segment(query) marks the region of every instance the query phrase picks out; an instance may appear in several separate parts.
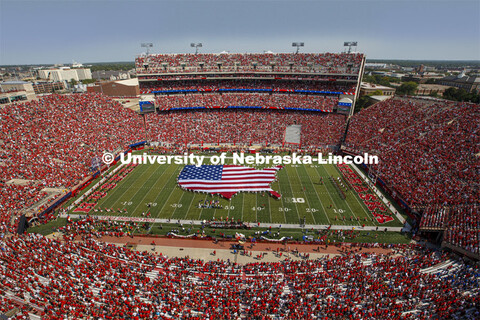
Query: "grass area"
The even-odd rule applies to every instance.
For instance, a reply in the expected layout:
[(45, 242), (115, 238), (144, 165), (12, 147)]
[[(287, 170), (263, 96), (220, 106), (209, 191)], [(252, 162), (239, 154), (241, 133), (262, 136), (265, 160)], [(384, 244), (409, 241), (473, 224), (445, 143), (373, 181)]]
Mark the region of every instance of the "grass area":
[[(296, 241), (302, 241), (304, 236), (313, 236), (314, 240), (320, 238), (318, 231), (323, 235), (324, 229), (298, 229), (272, 228), (271, 231), (266, 228), (254, 228), (247, 230), (217, 229), (205, 228), (204, 231), (207, 236), (216, 237), (220, 237), (222, 233), (227, 237), (234, 238), (236, 233), (241, 233), (247, 237), (255, 237), (257, 238), (265, 232), (264, 236), (270, 239), (279, 239), (283, 237), (290, 237)], [(334, 235), (334, 231), (329, 231), (327, 238), (331, 242), (373, 243), (409, 243), (411, 239), (409, 235), (398, 232), (370, 231), (359, 231), (357, 230), (353, 232), (357, 235), (353, 238)], [(141, 230), (143, 234), (165, 235), (170, 232), (175, 230), (177, 234), (186, 235), (202, 232), (201, 226), (197, 225), (183, 225), (184, 230), (177, 224), (154, 224), (147, 230)], [(348, 232), (343, 231), (344, 235)]]
[[(324, 229), (305, 229), (303, 230), (299, 229), (273, 228), (270, 230), (266, 228), (236, 229), (213, 229), (208, 227), (203, 230), (207, 236), (221, 238), (222, 233), (227, 238), (235, 238), (236, 232), (241, 233), (247, 237), (252, 237), (259, 238), (261, 234), (270, 239), (279, 239), (282, 237), (289, 237), (296, 241), (302, 241), (303, 236), (311, 236), (315, 239), (319, 238), (318, 231), (323, 232)], [(408, 243), (410, 239), (409, 235), (398, 232), (368, 231), (360, 231), (356, 230), (354, 238), (347, 236), (344, 237), (334, 234), (334, 231), (329, 231), (330, 235), (326, 238), (332, 242), (371, 243)], [(175, 233), (182, 235), (189, 235), (203, 231), (200, 225), (185, 225), (181, 227), (177, 224), (163, 224), (153, 223), (148, 229), (142, 228), (137, 229), (135, 234), (149, 234), (161, 236), (165, 236), (170, 232), (175, 231)], [(28, 233), (38, 233), (43, 235), (47, 235), (53, 233), (55, 229), (66, 225), (66, 218), (59, 218), (46, 224), (26, 229)], [(349, 232), (343, 231), (345, 234)]]
[[(381, 224), (376, 221), (358, 196), (353, 190), (348, 190), (345, 201), (340, 197), (333, 183), (329, 180), (329, 176), (340, 177), (341, 174), (334, 165), (287, 165), (277, 173), (277, 180), (271, 184), (272, 189), (280, 193), (282, 198), (277, 200), (266, 193), (238, 193), (230, 201), (219, 196), (182, 190), (177, 184), (177, 178), (183, 167), (182, 165), (170, 165), (150, 164), (148, 165), (139, 165), (102, 198), (97, 202), (95, 208), (104, 212), (91, 210), (89, 214), (100, 215), (119, 215), (131, 217), (141, 217), (143, 212), (150, 212), (152, 218), (199, 220), (209, 220), (215, 218), (233, 218), (248, 222), (280, 223), (285, 224), (298, 224), (305, 220), (306, 224), (343, 225), (359, 226), (363, 224), (368, 226), (391, 227), (398, 227), (402, 224), (396, 219), (390, 223)], [(202, 208), (198, 205), (206, 200), (219, 201), (222, 209)], [(106, 212), (105, 208), (114, 209), (114, 212)], [(151, 203), (150, 209), (146, 203)], [(95, 184), (97, 179), (89, 187)], [(122, 212), (126, 209), (127, 213)], [(122, 210), (121, 214), (118, 209)]]
[(28, 228), (27, 231), (29, 233), (36, 233), (41, 234), (45, 236), (54, 232), (55, 229), (58, 228), (62, 227), (66, 225), (66, 218), (58, 218), (56, 219), (51, 221), (46, 224), (44, 224), (33, 227)]

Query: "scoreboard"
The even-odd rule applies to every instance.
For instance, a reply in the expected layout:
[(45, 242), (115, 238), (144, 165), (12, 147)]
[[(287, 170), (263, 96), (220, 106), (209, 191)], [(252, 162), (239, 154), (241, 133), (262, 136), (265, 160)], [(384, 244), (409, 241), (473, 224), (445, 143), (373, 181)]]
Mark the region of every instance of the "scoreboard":
[(151, 101), (140, 101), (139, 104), (139, 113), (142, 114), (151, 113), (155, 112), (155, 106), (153, 102)]

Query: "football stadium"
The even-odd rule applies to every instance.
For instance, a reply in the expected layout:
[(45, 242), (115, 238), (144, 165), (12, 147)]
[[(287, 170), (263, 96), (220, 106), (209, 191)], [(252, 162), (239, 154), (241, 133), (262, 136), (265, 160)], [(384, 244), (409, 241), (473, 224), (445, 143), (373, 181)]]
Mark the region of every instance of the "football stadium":
[[(102, 93), (47, 94), (35, 100), (0, 106), (0, 280), (0, 318), (6, 319), (478, 319), (480, 315), (480, 148), (480, 105), (414, 96), (396, 96), (355, 112), (366, 61), (363, 53), (226, 53), (143, 54), (134, 58), (140, 93), (131, 108)], [(377, 163), (354, 163), (342, 160), (368, 154), (377, 157)], [(240, 157), (251, 162), (236, 163)]]

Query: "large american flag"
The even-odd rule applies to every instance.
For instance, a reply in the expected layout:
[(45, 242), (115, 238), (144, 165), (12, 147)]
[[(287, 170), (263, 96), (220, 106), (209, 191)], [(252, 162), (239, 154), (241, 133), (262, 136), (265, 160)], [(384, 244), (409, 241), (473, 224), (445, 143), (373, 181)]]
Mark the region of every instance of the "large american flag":
[(214, 194), (219, 194), (228, 199), (238, 192), (243, 191), (257, 192), (266, 191), (276, 198), (281, 198), (280, 194), (271, 189), (270, 184), (275, 180), (277, 171), (283, 166), (277, 166), (272, 168), (258, 169), (243, 166), (231, 165), (204, 165), (197, 167), (193, 165), (186, 165), (181, 172), (178, 178), (178, 184), (183, 188), (189, 190)]

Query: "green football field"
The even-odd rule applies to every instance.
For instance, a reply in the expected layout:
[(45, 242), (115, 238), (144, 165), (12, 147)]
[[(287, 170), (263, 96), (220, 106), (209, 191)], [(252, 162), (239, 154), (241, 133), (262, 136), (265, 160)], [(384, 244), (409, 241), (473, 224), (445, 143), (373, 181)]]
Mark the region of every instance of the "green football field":
[[(237, 193), (230, 201), (219, 196), (182, 190), (177, 184), (177, 178), (184, 165), (174, 165), (146, 164), (138, 165), (104, 197), (97, 201), (95, 209), (102, 208), (103, 212), (91, 210), (89, 214), (110, 216), (119, 215), (133, 217), (142, 217), (142, 213), (151, 212), (150, 218), (197, 220), (204, 220), (232, 218), (246, 222), (301, 224), (304, 219), (306, 224), (359, 226), (363, 224), (370, 226), (398, 227), (403, 226), (395, 216), (394, 221), (382, 224), (376, 221), (353, 189), (346, 191), (346, 200), (342, 199), (329, 177), (338, 177), (342, 176), (335, 165), (287, 165), (277, 173), (277, 181), (272, 183), (272, 189), (283, 195), (278, 201), (266, 192), (260, 193)], [(200, 208), (198, 204), (205, 201), (218, 200), (223, 208), (219, 209), (207, 208)], [(111, 212), (106, 212), (104, 208), (115, 209)], [(122, 209), (121, 214), (117, 209)]]

